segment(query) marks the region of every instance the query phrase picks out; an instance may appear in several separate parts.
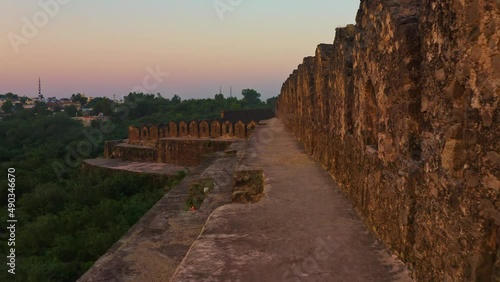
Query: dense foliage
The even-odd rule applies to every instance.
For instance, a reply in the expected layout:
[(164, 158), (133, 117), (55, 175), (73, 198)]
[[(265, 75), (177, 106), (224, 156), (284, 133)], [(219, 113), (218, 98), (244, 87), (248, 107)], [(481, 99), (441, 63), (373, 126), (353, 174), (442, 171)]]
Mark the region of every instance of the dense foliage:
[[(19, 221), (16, 242), (18, 259), (16, 281), (74, 281), (82, 274), (148, 210), (171, 187), (180, 179), (182, 175), (172, 179), (120, 172), (111, 173), (102, 169), (94, 169), (88, 171), (80, 170), (72, 177), (60, 183), (51, 182), (39, 185), (19, 199), (19, 207), (16, 215)], [(7, 271), (3, 270), (0, 276), (7, 276)], [(9, 281), (11, 277), (4, 277), (1, 281)], [(2, 247), (2, 253), (7, 253), (6, 249)], [(5, 222), (7, 218), (3, 217), (1, 221)]]
[[(0, 120), (0, 220), (5, 226), (7, 220), (7, 169), (16, 168), (16, 217), (18, 221), (16, 228), (16, 281), (74, 281), (84, 272), (115, 242), (168, 190), (184, 177), (183, 172), (170, 179), (130, 173), (105, 171), (101, 169), (85, 169), (80, 165), (85, 158), (92, 158), (102, 154), (104, 140), (126, 139), (128, 125), (133, 124), (166, 122), (172, 120), (189, 120), (218, 118), (221, 111), (229, 109), (273, 108), (275, 100), (259, 101), (260, 94), (249, 89), (243, 99), (226, 98), (220, 93), (214, 99), (184, 100), (177, 96), (167, 99), (158, 94), (131, 93), (125, 99), (125, 103), (117, 105), (107, 98), (98, 98), (88, 102), (79, 95), (74, 95), (72, 99), (93, 108), (94, 114), (103, 113), (111, 118), (105, 122), (93, 122), (91, 127), (86, 128), (78, 121), (70, 118), (78, 114), (75, 107), (50, 111), (45, 103), (38, 103), (30, 110), (9, 108), (8, 114)], [(0, 281), (12, 281), (13, 276), (7, 273), (6, 258), (8, 252), (6, 228), (2, 227), (0, 233), (0, 253), (3, 257), (0, 269)]]
[[(125, 97), (125, 104), (117, 108), (115, 115), (118, 117), (127, 116), (137, 121), (137, 123), (166, 123), (170, 121), (184, 121), (219, 118), (222, 111), (227, 110), (254, 109), (261, 109), (265, 108), (274, 109), (276, 98), (271, 98), (264, 102), (260, 100), (260, 94), (252, 89), (246, 89), (242, 91), (243, 99), (238, 99), (235, 97), (225, 97), (221, 94), (216, 94), (213, 99), (194, 99), (182, 100), (176, 95), (170, 99), (165, 98), (160, 95), (137, 93), (131, 93)], [(123, 107), (127, 107), (130, 111), (123, 110)], [(111, 108), (108, 112), (112, 112)]]
[[(12, 167), (16, 169), (16, 217), (18, 221), (16, 228), (16, 249), (17, 261), (15, 277), (17, 281), (74, 281), (159, 199), (177, 181), (181, 179), (183, 175), (170, 179), (164, 179), (129, 173), (111, 173), (99, 170), (85, 170), (79, 167), (69, 171), (62, 178), (58, 178), (53, 167), (53, 163), (64, 163), (65, 154), (72, 148), (76, 148), (81, 140), (85, 138), (83, 125), (61, 113), (49, 116), (36, 115), (26, 111), (4, 119), (0, 123), (0, 164), (1, 202), (0, 221), (5, 224), (7, 220), (7, 197), (6, 176), (8, 168)], [(8, 254), (7, 234), (2, 227), (0, 249), (2, 254)], [(11, 281), (13, 277), (7, 273), (5, 256), (4, 257), (0, 274), (0, 281)], [(102, 143), (89, 152), (88, 157), (97, 156), (102, 150)], [(114, 134), (107, 134), (105, 139), (115, 138)]]

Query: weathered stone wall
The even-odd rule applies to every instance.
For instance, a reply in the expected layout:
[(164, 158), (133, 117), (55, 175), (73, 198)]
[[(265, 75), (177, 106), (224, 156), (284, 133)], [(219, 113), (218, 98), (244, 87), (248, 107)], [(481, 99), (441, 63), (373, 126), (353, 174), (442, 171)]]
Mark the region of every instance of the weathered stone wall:
[[(422, 127), (422, 156), (424, 171), (422, 187), (427, 188), (416, 193), (419, 212), (414, 220), (419, 227), (415, 243), (416, 248), (422, 249), (421, 256), (437, 263), (437, 268), (457, 268), (466, 280), (489, 281), (496, 261), (496, 281), (500, 281), (500, 198), (500, 112), (498, 107), (500, 87), (500, 32), (500, 1), (470, 1), (440, 1), (436, 3), (426, 3), (420, 24), (422, 39), (422, 55), (425, 61), (422, 67), (422, 104), (421, 109)], [(449, 278), (454, 273), (447, 270), (446, 274)], [(427, 225), (428, 221), (433, 222), (432, 226)], [(433, 203), (425, 205), (419, 203)]]
[(105, 142), (104, 149), (104, 158), (117, 158), (128, 161), (151, 162), (169, 163), (179, 165), (194, 166), (198, 165), (205, 156), (214, 152), (223, 150), (234, 141), (239, 138), (243, 139), (249, 137), (257, 122), (251, 121), (246, 124), (241, 121), (234, 125), (228, 121), (224, 122), (224, 128), (217, 119), (210, 123), (203, 121), (197, 122), (192, 120), (190, 123), (182, 122), (178, 125), (174, 122), (170, 122), (167, 126), (163, 124), (157, 125), (144, 125), (140, 127), (129, 126), (129, 137), (126, 142), (120, 141), (111, 141)]
[(198, 122), (194, 121), (189, 122), (189, 124), (183, 121), (178, 124), (174, 122), (170, 122), (168, 126), (164, 125), (143, 125), (142, 127), (128, 126), (129, 133), (128, 144), (135, 145), (140, 145), (150, 147), (157, 147), (159, 139), (168, 138), (187, 138), (216, 138), (227, 137), (248, 138), (257, 124), (255, 121), (250, 121), (246, 123), (240, 120), (233, 124), (229, 121), (225, 121), (222, 125), (219, 120), (213, 120), (212, 122), (202, 121)]
[(374, 1), (363, 0), (356, 19), (356, 24), (338, 29), (333, 45), (323, 44), (318, 46), (315, 57), (307, 57), (284, 83), (278, 103), (278, 115), (311, 155), (323, 165), (351, 199), (367, 225), (413, 269), (418, 281), (488, 280), (495, 276), (499, 279), (500, 207), (499, 191), (500, 187), (500, 112), (498, 108), (500, 75), (499, 34), (496, 30), (500, 25), (498, 0), (435, 1), (426, 0)]
[(113, 158), (120, 159), (126, 161), (149, 162), (156, 162), (157, 158), (157, 152), (156, 148), (147, 147), (141, 146), (137, 146), (123, 143), (112, 147), (111, 153), (108, 158)]
[(124, 143), (124, 141), (122, 140), (115, 140), (111, 141), (106, 141), (104, 145), (104, 152), (103, 157), (106, 158), (113, 158), (113, 149), (118, 145)]
[(204, 158), (208, 155), (216, 152), (223, 151), (233, 143), (235, 139), (226, 140), (216, 139), (218, 140), (202, 139), (182, 139), (168, 138), (166, 139), (160, 139), (156, 147), (150, 147), (126, 144), (121, 141), (108, 141), (105, 145), (105, 157), (119, 159), (127, 161), (146, 162), (153, 162), (166, 163), (184, 166), (198, 166)]
[(201, 163), (202, 160), (208, 155), (215, 152), (226, 150), (232, 143), (232, 141), (218, 140), (212, 140), (196, 139), (192, 140), (186, 139), (182, 140), (178, 139), (165, 139), (165, 147), (164, 156), (159, 156), (165, 159), (167, 163), (184, 166), (195, 166)]

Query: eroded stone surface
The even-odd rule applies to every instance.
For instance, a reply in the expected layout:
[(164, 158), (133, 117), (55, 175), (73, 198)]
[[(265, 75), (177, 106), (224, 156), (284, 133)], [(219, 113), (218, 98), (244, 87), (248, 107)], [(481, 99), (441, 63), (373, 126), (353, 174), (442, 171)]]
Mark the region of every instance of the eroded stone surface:
[[(231, 197), (232, 189), (230, 176), (235, 168), (240, 157), (238, 154), (228, 156), (222, 153), (206, 158), (199, 166), (192, 170), (184, 180), (161, 199), (116, 243), (81, 277), (78, 281), (169, 281), (176, 268), (181, 262), (194, 240), (198, 237), (204, 224), (212, 211), (216, 208), (227, 203), (231, 203)], [(214, 183), (214, 187), (205, 199), (199, 210), (193, 212), (187, 211), (185, 202), (188, 197), (188, 186), (200, 179), (211, 179)], [(243, 143), (232, 143), (230, 148), (237, 151), (241, 150)], [(145, 164), (144, 165), (155, 166), (161, 164)]]
[[(370, 1), (361, 1), (355, 24), (338, 29), (333, 45), (323, 44), (318, 46), (315, 57), (307, 57), (284, 83), (278, 103), (278, 115), (297, 139), (304, 144), (306, 150), (328, 170), (353, 202), (367, 224), (414, 269), (415, 277), (421, 281), (487, 281), (500, 279), (500, 228), (495, 217), (500, 209), (500, 171), (497, 157), (500, 150), (499, 70), (500, 8), (496, 0), (454, 0), (432, 1), (411, 0), (397, 1), (390, 0)], [(487, 201), (495, 212), (484, 212), (481, 201)]]

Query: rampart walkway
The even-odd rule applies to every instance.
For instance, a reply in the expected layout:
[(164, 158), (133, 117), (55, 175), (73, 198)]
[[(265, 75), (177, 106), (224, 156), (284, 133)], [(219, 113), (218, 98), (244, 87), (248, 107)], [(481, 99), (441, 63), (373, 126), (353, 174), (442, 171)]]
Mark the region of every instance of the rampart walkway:
[(265, 176), (265, 196), (260, 202), (248, 205), (238, 204), (225, 205), (215, 210), (205, 225), (202, 233), (193, 245), (174, 275), (172, 281), (410, 281), (407, 269), (385, 249), (364, 226), (350, 204), (329, 176), (319, 165), (312, 161), (290, 134), (284, 130), (280, 120), (272, 119), (266, 125), (258, 127), (251, 140), (239, 169), (262, 169)]

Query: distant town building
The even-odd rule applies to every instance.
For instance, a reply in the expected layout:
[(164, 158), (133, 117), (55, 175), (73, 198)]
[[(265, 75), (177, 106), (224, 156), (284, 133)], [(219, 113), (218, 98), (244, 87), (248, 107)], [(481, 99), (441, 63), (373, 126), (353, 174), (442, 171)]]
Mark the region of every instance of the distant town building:
[(47, 98), (46, 102), (49, 103), (57, 103), (58, 101), (59, 100), (55, 97), (51, 97)]
[(72, 119), (79, 121), (85, 126), (87, 127), (91, 126), (93, 120), (94, 121), (102, 121), (107, 120), (110, 118), (107, 116), (105, 116), (101, 113), (100, 112), (98, 116), (92, 116), (88, 115), (79, 117), (73, 117)]
[(61, 99), (59, 103), (60, 106), (64, 108), (64, 107), (75, 106), (77, 110), (80, 110), (81, 108), (81, 104), (78, 102), (74, 102), (69, 99), (67, 99), (63, 101), (63, 99)]

